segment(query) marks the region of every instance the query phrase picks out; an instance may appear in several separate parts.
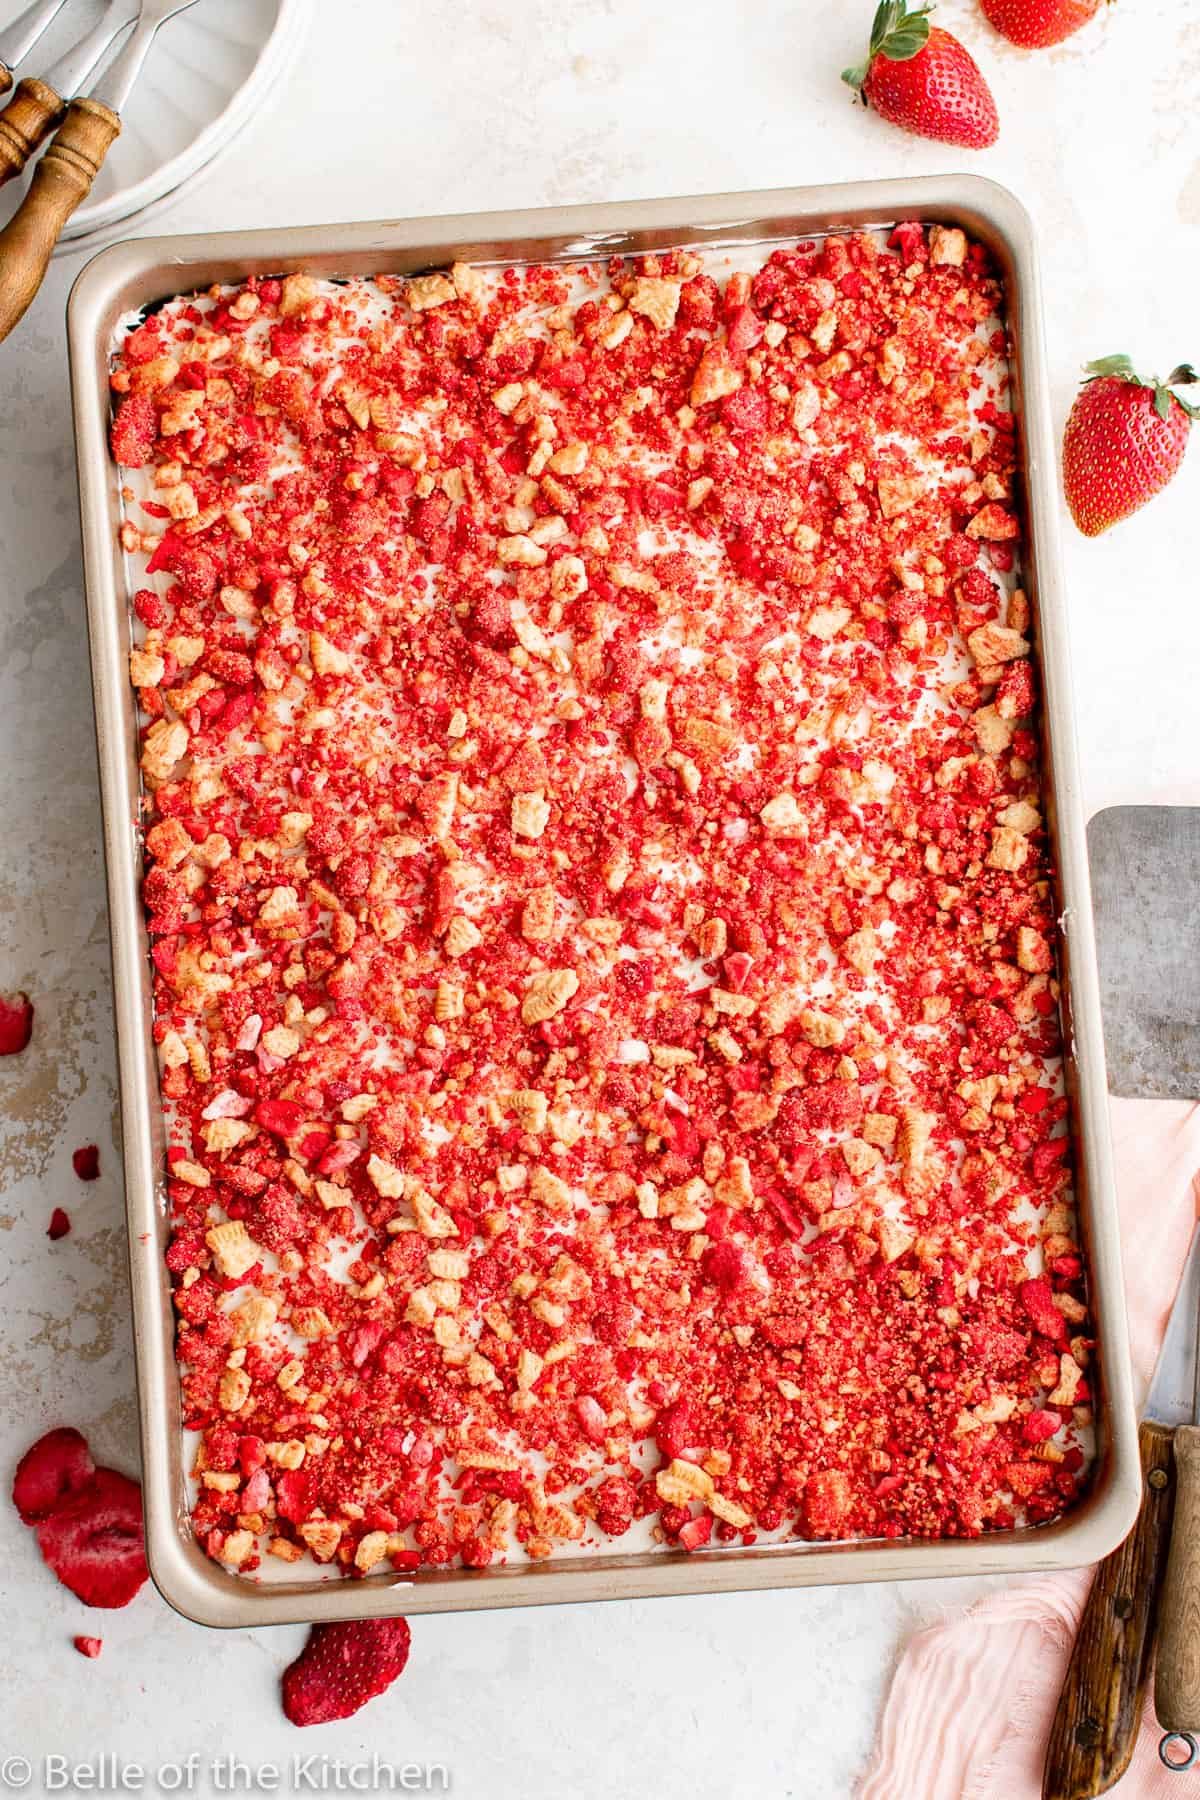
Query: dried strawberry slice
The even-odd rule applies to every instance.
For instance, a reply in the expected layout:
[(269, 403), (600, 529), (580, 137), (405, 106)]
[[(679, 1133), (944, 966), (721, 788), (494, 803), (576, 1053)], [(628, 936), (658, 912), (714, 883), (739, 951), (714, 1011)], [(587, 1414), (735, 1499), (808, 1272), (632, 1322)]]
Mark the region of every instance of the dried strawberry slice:
[(103, 1646), (103, 1640), (95, 1636), (76, 1635), (72, 1641), (75, 1649), (82, 1655), (90, 1659), (95, 1659), (100, 1656)]
[(74, 1171), (80, 1180), (91, 1181), (98, 1179), (100, 1171), (99, 1148), (94, 1144), (89, 1144), (80, 1147), (73, 1152), (72, 1161)]
[(112, 1469), (97, 1468), (91, 1484), (72, 1501), (53, 1512), (36, 1527), (41, 1556), (63, 1584), (87, 1605), (111, 1610), (129, 1604), (148, 1577), (144, 1546), (141, 1492), (139, 1485)]
[(90, 1487), (96, 1469), (86, 1439), (74, 1428), (56, 1428), (45, 1434), (21, 1458), (14, 1479), (12, 1497), (23, 1522), (29, 1526), (46, 1517), (73, 1497)]
[(53, 1241), (57, 1241), (69, 1234), (71, 1227), (71, 1222), (68, 1214), (62, 1207), (55, 1207), (52, 1212), (46, 1235)]
[(307, 1118), (306, 1110), (296, 1102), (281, 1100), (264, 1100), (255, 1107), (254, 1116), (257, 1123), (278, 1136), (286, 1138), (295, 1133)]
[(25, 993), (18, 993), (11, 1001), (0, 995), (0, 1055), (11, 1055), (22, 1051), (29, 1043), (32, 1031), (34, 1008)]
[(410, 1645), (410, 1628), (404, 1618), (397, 1618), (314, 1626), (300, 1656), (285, 1670), (282, 1680), (283, 1711), (292, 1724), (303, 1727), (348, 1718), (385, 1689), (401, 1674), (407, 1662)]

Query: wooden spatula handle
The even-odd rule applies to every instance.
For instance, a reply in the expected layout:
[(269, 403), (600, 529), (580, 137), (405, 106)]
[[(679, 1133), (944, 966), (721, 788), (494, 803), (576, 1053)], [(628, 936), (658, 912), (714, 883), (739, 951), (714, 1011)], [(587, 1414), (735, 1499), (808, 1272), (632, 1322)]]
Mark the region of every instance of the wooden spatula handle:
[(12, 99), (0, 114), (0, 185), (21, 174), (32, 156), (64, 114), (65, 103), (56, 91), (38, 79), (25, 77), (20, 82)]
[(1183, 1426), (1176, 1430), (1174, 1440), (1176, 1480), (1175, 1515), (1162, 1600), (1154, 1690), (1155, 1712), (1164, 1730), (1200, 1734), (1200, 1426)]
[(26, 311), (42, 282), (55, 245), (68, 218), (89, 192), (109, 148), (121, 129), (118, 115), (101, 103), (85, 97), (72, 101), (64, 121), (36, 169), (30, 189), (15, 215), (0, 232), (0, 341), (7, 336)]
[(1081, 1621), (1049, 1741), (1043, 1784), (1043, 1800), (1089, 1800), (1113, 1787), (1128, 1767), (1139, 1728), (1153, 1649), (1160, 1589), (1166, 1564), (1175, 1494), (1171, 1430), (1144, 1421), (1139, 1428), (1144, 1497), (1135, 1526), (1126, 1541), (1099, 1565)]

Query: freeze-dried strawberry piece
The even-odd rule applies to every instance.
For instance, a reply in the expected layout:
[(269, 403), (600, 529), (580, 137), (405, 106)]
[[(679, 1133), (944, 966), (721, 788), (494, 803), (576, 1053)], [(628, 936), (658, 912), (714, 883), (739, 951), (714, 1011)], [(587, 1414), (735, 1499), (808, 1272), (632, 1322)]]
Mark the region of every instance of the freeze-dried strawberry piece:
[(623, 1477), (614, 1477), (604, 1482), (596, 1491), (596, 1522), (600, 1529), (610, 1536), (620, 1536), (629, 1530), (637, 1511), (638, 1493), (634, 1483)]
[(724, 397), (721, 405), (722, 419), (730, 431), (750, 436), (760, 436), (766, 429), (769, 417), (769, 405), (765, 393), (756, 388), (742, 388)]
[(24, 993), (18, 993), (11, 1001), (0, 995), (0, 1055), (9, 1055), (19, 1053), (28, 1045), (31, 1036), (34, 1013), (33, 1005)]
[(1018, 1294), (1020, 1301), (1038, 1333), (1054, 1342), (1066, 1341), (1068, 1334), (1065, 1318), (1054, 1304), (1052, 1289), (1048, 1281), (1041, 1277), (1027, 1279), (1019, 1285)]
[(17, 1467), (12, 1492), (13, 1501), (24, 1523), (29, 1526), (44, 1518), (72, 1497), (89, 1487), (96, 1470), (85, 1438), (74, 1428), (56, 1428), (47, 1433), (26, 1451)]
[(307, 1117), (305, 1109), (294, 1101), (266, 1100), (255, 1106), (254, 1115), (256, 1122), (272, 1133), (285, 1139), (297, 1132)]
[(295, 1725), (301, 1727), (331, 1722), (350, 1717), (370, 1700), (385, 1691), (403, 1671), (408, 1658), (411, 1633), (406, 1619), (398, 1618), (314, 1626), (300, 1655), (285, 1671), (281, 1682), (284, 1715)]
[(148, 1577), (144, 1546), (141, 1492), (139, 1485), (114, 1470), (98, 1467), (89, 1486), (41, 1521), (36, 1530), (42, 1558), (62, 1582), (87, 1605), (110, 1610), (129, 1604)]
[(838, 1533), (851, 1503), (851, 1490), (848, 1476), (843, 1470), (820, 1471), (809, 1477), (805, 1487), (802, 1512), (802, 1520), (806, 1534), (810, 1538), (832, 1537)]
[(1026, 1442), (1034, 1444), (1044, 1442), (1056, 1435), (1062, 1423), (1057, 1413), (1044, 1409), (1037, 1409), (1026, 1416), (1022, 1424), (1022, 1435)]
[(91, 1144), (82, 1146), (74, 1151), (72, 1157), (73, 1168), (78, 1178), (84, 1181), (92, 1181), (98, 1178), (100, 1171), (98, 1146)]
[(151, 395), (145, 391), (130, 394), (122, 402), (111, 426), (110, 447), (114, 460), (123, 467), (140, 467), (148, 461), (152, 453), (158, 433), (157, 415)]
[(1032, 1154), (1031, 1163), (1033, 1176), (1036, 1181), (1044, 1181), (1058, 1170), (1060, 1165), (1069, 1154), (1071, 1141), (1065, 1136), (1045, 1140), (1036, 1146)]
[(681, 1546), (689, 1552), (697, 1550), (707, 1543), (711, 1537), (713, 1521), (710, 1515), (690, 1519), (679, 1531), (678, 1540)]
[(725, 1294), (730, 1294), (745, 1286), (749, 1278), (750, 1269), (745, 1250), (727, 1239), (711, 1245), (704, 1253), (701, 1264), (705, 1277)]
[(705, 1426), (700, 1410), (692, 1400), (681, 1398), (664, 1408), (655, 1422), (655, 1445), (666, 1459), (681, 1457), (686, 1449), (703, 1443)]
[(46, 1235), (53, 1241), (57, 1241), (69, 1234), (71, 1227), (70, 1217), (62, 1207), (55, 1207), (52, 1212)]
[(103, 1640), (97, 1637), (80, 1635), (72, 1638), (73, 1645), (77, 1652), (89, 1659), (95, 1659), (100, 1656), (103, 1646)]
[(307, 1519), (313, 1507), (316, 1494), (316, 1481), (311, 1472), (304, 1470), (283, 1471), (276, 1481), (276, 1506), (280, 1516), (294, 1523), (302, 1523)]

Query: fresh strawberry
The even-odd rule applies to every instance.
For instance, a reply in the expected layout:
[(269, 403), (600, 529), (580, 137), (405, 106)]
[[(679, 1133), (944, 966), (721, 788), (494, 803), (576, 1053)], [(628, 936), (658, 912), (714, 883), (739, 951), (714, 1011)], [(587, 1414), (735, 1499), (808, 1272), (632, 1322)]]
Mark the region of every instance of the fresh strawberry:
[(121, 404), (114, 419), (110, 436), (111, 451), (115, 461), (122, 466), (133, 467), (141, 466), (149, 459), (157, 437), (158, 427), (156, 410), (149, 393), (129, 394)]
[(882, 0), (874, 17), (867, 64), (843, 72), (843, 79), (886, 120), (920, 136), (973, 149), (984, 149), (995, 142), (1000, 127), (992, 93), (972, 57), (954, 36), (929, 22), (930, 7), (926, 4), (909, 13), (906, 0)]
[(1023, 48), (1046, 48), (1060, 43), (1086, 25), (1099, 11), (1103, 0), (980, 0), (981, 10), (995, 29), (1011, 42)]
[(103, 1646), (103, 1640), (97, 1637), (80, 1635), (73, 1637), (72, 1641), (75, 1649), (82, 1655), (90, 1659), (95, 1659), (100, 1656)]
[(25, 994), (19, 992), (11, 1001), (0, 995), (0, 1055), (16, 1054), (27, 1046), (31, 1038), (34, 1010), (33, 1005)]
[(129, 1604), (148, 1577), (144, 1546), (141, 1494), (138, 1484), (113, 1470), (98, 1467), (89, 1486), (41, 1521), (36, 1530), (42, 1557), (59, 1579), (87, 1605), (110, 1610)]
[(1173, 387), (1194, 385), (1200, 378), (1190, 364), (1177, 367), (1164, 383), (1139, 377), (1128, 357), (1119, 354), (1086, 365), (1086, 379), (1068, 416), (1063, 443), (1063, 479), (1067, 502), (1077, 526), (1086, 536), (1096, 536), (1141, 508), (1174, 477), (1183, 459), (1192, 422), (1200, 410), (1173, 391)]
[(314, 1626), (299, 1657), (285, 1670), (282, 1680), (283, 1709), (288, 1719), (296, 1726), (322, 1724), (349, 1717), (385, 1689), (402, 1673), (409, 1655), (410, 1629), (403, 1617)]
[(46, 1235), (53, 1241), (57, 1241), (69, 1234), (71, 1227), (70, 1217), (62, 1207), (55, 1207), (52, 1212)]
[(13, 1502), (26, 1526), (34, 1524), (89, 1487), (96, 1471), (86, 1439), (74, 1428), (56, 1428), (45, 1434), (24, 1454), (17, 1467), (12, 1490)]

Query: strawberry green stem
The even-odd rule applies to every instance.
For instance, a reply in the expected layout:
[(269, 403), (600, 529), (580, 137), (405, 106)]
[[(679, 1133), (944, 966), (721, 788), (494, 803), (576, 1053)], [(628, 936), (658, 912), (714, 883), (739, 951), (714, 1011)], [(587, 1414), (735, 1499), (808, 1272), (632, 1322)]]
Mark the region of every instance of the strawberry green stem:
[(1180, 386), (1190, 386), (1200, 383), (1200, 376), (1193, 365), (1186, 363), (1177, 366), (1163, 383), (1158, 377), (1149, 378), (1139, 375), (1128, 355), (1116, 354), (1093, 361), (1084, 366), (1086, 381), (1116, 377), (1153, 391), (1155, 411), (1164, 422), (1168, 418), (1172, 399), (1192, 419), (1200, 418), (1200, 405), (1186, 400), (1174, 390)]
[(909, 13), (907, 0), (880, 0), (873, 23), (867, 60), (862, 65), (842, 71), (842, 79), (861, 95), (872, 62), (878, 54), (894, 61), (909, 61), (927, 46), (930, 31), (929, 16), (931, 4), (924, 4)]

